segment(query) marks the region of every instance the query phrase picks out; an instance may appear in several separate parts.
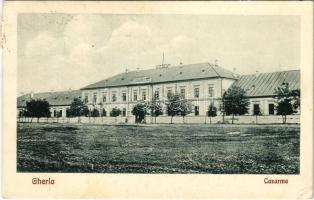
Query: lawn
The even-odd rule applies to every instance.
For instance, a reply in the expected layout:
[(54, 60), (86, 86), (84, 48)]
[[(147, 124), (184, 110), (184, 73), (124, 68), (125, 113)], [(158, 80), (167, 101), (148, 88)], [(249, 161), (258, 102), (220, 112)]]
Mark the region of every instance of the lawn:
[(299, 174), (300, 138), (300, 125), (174, 125), (155, 125), (139, 126), (111, 125), (72, 124), (18, 123), (17, 128), (17, 172), (65, 172), (130, 173), (199, 173), (222, 174)]

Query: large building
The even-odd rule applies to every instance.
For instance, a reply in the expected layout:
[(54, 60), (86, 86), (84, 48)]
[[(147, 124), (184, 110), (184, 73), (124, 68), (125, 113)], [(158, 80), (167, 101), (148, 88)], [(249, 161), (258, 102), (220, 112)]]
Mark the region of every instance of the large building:
[[(216, 107), (220, 107), (222, 95), (230, 86), (235, 85), (241, 87), (246, 91), (251, 103), (249, 113), (251, 115), (258, 105), (263, 115), (271, 115), (275, 114), (274, 103), (274, 89), (288, 82), (291, 89), (300, 89), (300, 71), (296, 70), (268, 73), (258, 73), (250, 75), (238, 75), (215, 64), (207, 63), (198, 63), (200, 64), (182, 65), (170, 67), (165, 65), (157, 67), (155, 69), (128, 71), (84, 87), (77, 91), (70, 91), (50, 93), (38, 93), (31, 97), (31, 95), (25, 95), (18, 98), (18, 110), (25, 109), (26, 101), (31, 98), (45, 98), (51, 105), (52, 116), (56, 116), (56, 114), (61, 112), (61, 116), (65, 116), (66, 110), (74, 98), (80, 97), (88, 106), (91, 109), (105, 110), (107, 114), (115, 107), (120, 108), (124, 117), (131, 116), (131, 111), (134, 105), (139, 101), (151, 101), (154, 95), (161, 101), (166, 102), (170, 94), (179, 93), (192, 102), (194, 107), (191, 116), (205, 116), (210, 103), (214, 103)], [(166, 115), (166, 110), (164, 107), (164, 115)]]
[(123, 116), (130, 116), (133, 106), (139, 101), (150, 101), (155, 94), (160, 101), (166, 101), (169, 95), (175, 93), (179, 93), (187, 99), (191, 100), (194, 106), (194, 115), (205, 115), (207, 106), (208, 107), (211, 102), (218, 104), (224, 91), (228, 89), (237, 79), (237, 78), (232, 72), (213, 64), (207, 63), (201, 63), (199, 64), (185, 65), (170, 67), (159, 67), (154, 69), (125, 72), (85, 87), (81, 88), (82, 94), (82, 98), (89, 107), (95, 107), (99, 109), (103, 108), (109, 112), (115, 107), (121, 108)]

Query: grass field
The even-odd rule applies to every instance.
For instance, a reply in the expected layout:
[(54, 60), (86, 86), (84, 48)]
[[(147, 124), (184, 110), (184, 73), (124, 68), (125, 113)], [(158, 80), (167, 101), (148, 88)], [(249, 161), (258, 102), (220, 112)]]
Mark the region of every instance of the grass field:
[(180, 125), (120, 126), (65, 124), (53, 124), (19, 123), (17, 127), (17, 172), (92, 172), (115, 173), (201, 173), (224, 174), (299, 174), (300, 141), (300, 125), (271, 125), (267, 126), (245, 125)]

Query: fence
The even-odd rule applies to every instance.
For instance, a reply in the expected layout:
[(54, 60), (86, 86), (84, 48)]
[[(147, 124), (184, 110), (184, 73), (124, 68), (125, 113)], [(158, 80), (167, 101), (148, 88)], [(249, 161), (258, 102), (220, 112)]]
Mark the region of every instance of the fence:
[[(64, 117), (56, 118), (40, 118), (38, 122), (53, 123), (85, 123), (108, 124), (135, 124), (135, 116), (127, 117), (122, 117), (120, 116), (116, 118), (112, 117), (84, 117), (68, 118)], [(211, 123), (223, 123), (223, 117), (221, 116), (213, 117), (211, 118), (203, 116), (186, 116), (183, 120), (183, 117), (179, 117), (175, 116), (177, 117), (173, 117), (172, 122), (176, 124), (189, 123)], [(278, 123), (278, 124), (282, 123), (282, 116), (276, 115), (263, 115), (257, 117), (257, 124), (271, 124)], [(234, 124), (256, 124), (256, 116), (246, 115), (242, 116), (234, 116)], [(286, 123), (300, 123), (300, 115), (288, 115), (287, 118)], [(160, 124), (163, 123), (171, 123), (171, 117), (167, 116), (160, 116), (156, 118), (156, 123)], [(29, 118), (18, 118), (17, 121), (20, 122), (31, 122), (36, 123), (38, 119), (34, 118), (32, 120)], [(146, 118), (146, 123), (155, 123), (155, 118), (148, 116)], [(225, 116), (225, 123), (231, 123), (231, 116)]]

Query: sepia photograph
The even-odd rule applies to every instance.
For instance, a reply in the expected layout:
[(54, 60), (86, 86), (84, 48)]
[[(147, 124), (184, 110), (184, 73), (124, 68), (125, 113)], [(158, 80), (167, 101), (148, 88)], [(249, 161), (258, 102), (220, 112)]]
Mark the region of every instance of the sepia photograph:
[(183, 199), (234, 198), (257, 198), (274, 199), (291, 198), (303, 199), (313, 197), (313, 2), (190, 2), (128, 1), (124, 2), (74, 1), (7, 1), (4, 6), (2, 42), (3, 52), (3, 198), (179, 198)]
[(224, 174), (299, 174), (300, 154), (300, 18), (295, 16), (170, 15), (68, 14), (38, 14), (18, 14), (18, 48), (17, 149), (17, 172), (76, 172), (99, 173), (199, 173)]

